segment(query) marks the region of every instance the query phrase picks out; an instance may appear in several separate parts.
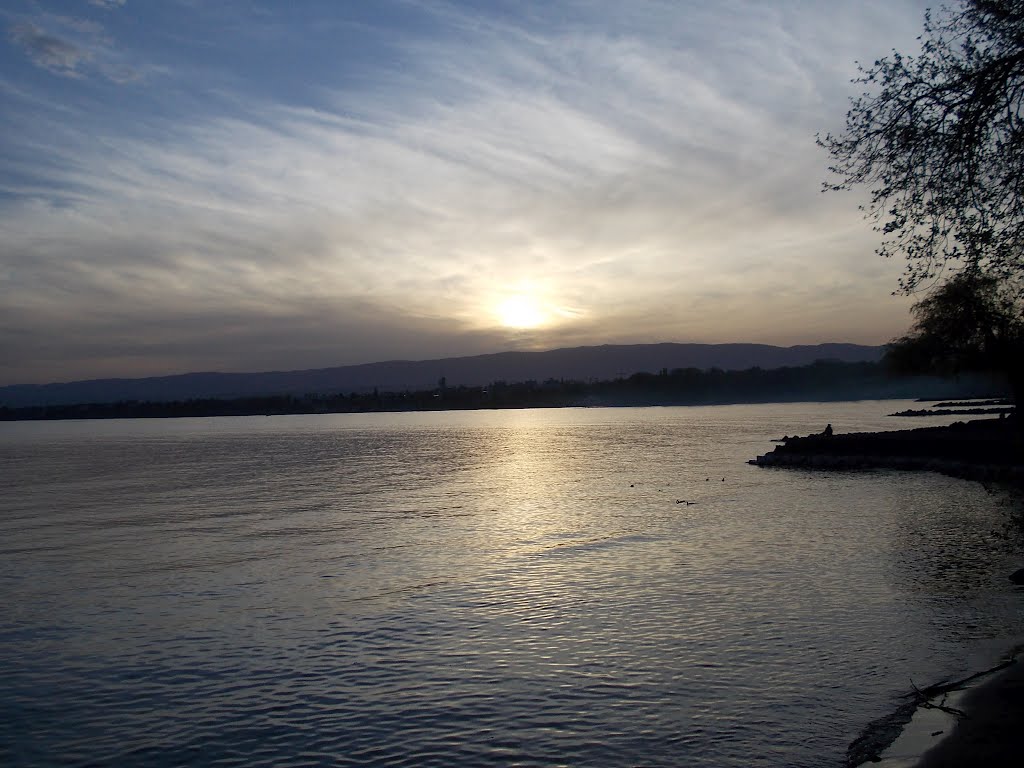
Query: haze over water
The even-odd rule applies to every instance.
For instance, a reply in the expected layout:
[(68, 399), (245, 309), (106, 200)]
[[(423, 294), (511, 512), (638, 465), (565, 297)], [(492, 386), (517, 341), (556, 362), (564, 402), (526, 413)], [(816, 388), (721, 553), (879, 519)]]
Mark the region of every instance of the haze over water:
[(891, 710), (912, 679), (920, 686), (982, 664), (1024, 634), (1019, 596), (1004, 577), (1021, 552), (995, 535), (1012, 511), (1003, 498), (977, 484), (925, 473), (760, 470), (744, 463), (782, 435), (818, 431), (829, 421), (840, 431), (922, 426), (920, 421), (887, 418), (903, 401), (645, 409), (586, 409), (4, 424), (0, 437), (0, 764), (307, 765), (839, 766), (848, 744), (867, 722)]

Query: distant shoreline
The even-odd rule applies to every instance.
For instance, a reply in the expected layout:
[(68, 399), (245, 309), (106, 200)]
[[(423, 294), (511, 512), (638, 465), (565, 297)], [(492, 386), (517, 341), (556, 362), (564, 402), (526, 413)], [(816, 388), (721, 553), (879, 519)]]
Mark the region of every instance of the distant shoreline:
[[(698, 407), (736, 405), (764, 405), (805, 402), (829, 403), (854, 401), (904, 399), (899, 397), (877, 396), (851, 396), (844, 394), (833, 396), (796, 396), (791, 398), (741, 399), (666, 400), (634, 398), (620, 401), (595, 401), (588, 399), (577, 401), (551, 402), (540, 399), (534, 403), (528, 400), (497, 404), (441, 402), (435, 405), (411, 405), (404, 407), (392, 403), (378, 407), (329, 408), (312, 404), (307, 406), (300, 401), (294, 405), (286, 403), (252, 404), (231, 400), (203, 400), (163, 403), (109, 403), (11, 408), (0, 406), (0, 422), (133, 419), (157, 419), (347, 414), (449, 412), (487, 410), (514, 410), (544, 408)], [(922, 416), (943, 416), (978, 413), (970, 410), (941, 410), (918, 414)]]
[(640, 372), (610, 380), (547, 379), (543, 381), (493, 382), (485, 386), (448, 385), (443, 378), (431, 389), (389, 391), (375, 388), (369, 391), (294, 394), (282, 393), (245, 396), (133, 399), (108, 399), (26, 404), (0, 400), (0, 421), (131, 418), (154, 418), (511, 409), (524, 408), (681, 406), (899, 399), (912, 399), (928, 393), (961, 398), (992, 397), (991, 384), (986, 385), (988, 391), (975, 391), (983, 386), (975, 382), (892, 375), (881, 363), (819, 361), (799, 367), (735, 370), (683, 368), (650, 373)]

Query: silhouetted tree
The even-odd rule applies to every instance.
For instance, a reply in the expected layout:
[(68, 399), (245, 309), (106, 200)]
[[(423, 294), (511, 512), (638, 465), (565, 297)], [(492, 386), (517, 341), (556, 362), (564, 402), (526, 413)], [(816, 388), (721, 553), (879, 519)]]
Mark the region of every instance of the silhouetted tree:
[(942, 275), (947, 265), (998, 278), (1018, 277), (1024, 270), (1024, 114), (1024, 0), (962, 0), (955, 6), (925, 16), (920, 55), (908, 56), (895, 52), (861, 71), (856, 81), (867, 90), (852, 101), (844, 133), (817, 139), (832, 157), (831, 171), (842, 179), (825, 187), (837, 190), (865, 186), (871, 195), (864, 209), (884, 238), (878, 252), (886, 257), (901, 253), (908, 261), (899, 289), (908, 294)]
[(1021, 310), (1020, 291), (1010, 287), (1015, 281), (1002, 279), (969, 268), (953, 276), (912, 308), (915, 324), (909, 334), (894, 341), (887, 353), (888, 363), (901, 372), (926, 372), (946, 374), (974, 371), (999, 373), (1006, 377), (1019, 404), (1024, 393), (1024, 321)]

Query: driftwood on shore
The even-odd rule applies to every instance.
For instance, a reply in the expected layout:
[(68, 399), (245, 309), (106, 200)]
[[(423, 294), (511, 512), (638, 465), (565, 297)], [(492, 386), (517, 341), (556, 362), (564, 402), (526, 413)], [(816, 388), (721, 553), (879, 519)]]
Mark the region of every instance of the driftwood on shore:
[(822, 434), (788, 438), (773, 450), (748, 462), (763, 467), (791, 467), (811, 469), (859, 469), (886, 468), (906, 470), (928, 470), (974, 480), (1007, 482), (1024, 486), (1024, 435), (1018, 426), (1017, 417), (1003, 419), (994, 419), (959, 422), (946, 427), (934, 427), (888, 432), (839, 434), (828, 436)]
[(850, 744), (847, 751), (847, 764), (851, 768), (878, 761), (879, 757), (896, 739), (913, 716), (915, 710), (919, 708), (932, 708), (941, 710), (960, 718), (967, 717), (966, 713), (960, 710), (945, 706), (944, 699), (937, 704), (934, 700), (951, 692), (961, 690), (978, 680), (1009, 668), (1017, 662), (1015, 656), (989, 669), (984, 670), (952, 682), (943, 681), (920, 689), (911, 681), (912, 691), (905, 694), (904, 698), (910, 699), (890, 713), (870, 723), (856, 740)]

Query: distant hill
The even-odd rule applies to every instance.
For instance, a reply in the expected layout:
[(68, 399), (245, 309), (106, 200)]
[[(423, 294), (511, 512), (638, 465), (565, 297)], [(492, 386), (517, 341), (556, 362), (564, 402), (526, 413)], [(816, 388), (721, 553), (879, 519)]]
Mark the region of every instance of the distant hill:
[(878, 362), (884, 351), (884, 347), (837, 343), (784, 347), (756, 344), (660, 344), (577, 347), (538, 352), (511, 352), (423, 361), (391, 361), (320, 369), (250, 373), (195, 373), (134, 379), (104, 379), (40, 385), (17, 385), (0, 387), (0, 405), (11, 407), (81, 403), (101, 403), (127, 400), (170, 401), (197, 398), (229, 398), (278, 394), (300, 394), (349, 392), (422, 390), (434, 388), (443, 376), (448, 386), (479, 386), (497, 381), (516, 382), (532, 380), (567, 379), (586, 381), (613, 379), (639, 372), (683, 368), (738, 370), (758, 367), (766, 369), (805, 365), (824, 358), (848, 362)]

